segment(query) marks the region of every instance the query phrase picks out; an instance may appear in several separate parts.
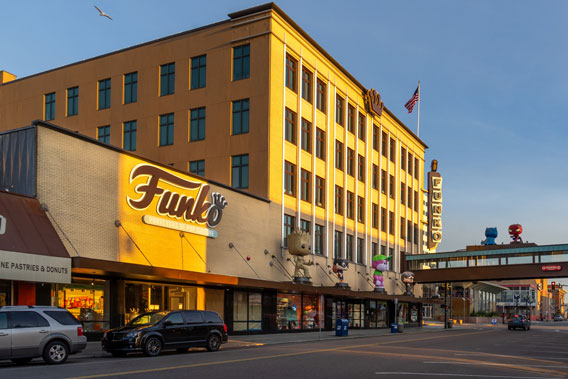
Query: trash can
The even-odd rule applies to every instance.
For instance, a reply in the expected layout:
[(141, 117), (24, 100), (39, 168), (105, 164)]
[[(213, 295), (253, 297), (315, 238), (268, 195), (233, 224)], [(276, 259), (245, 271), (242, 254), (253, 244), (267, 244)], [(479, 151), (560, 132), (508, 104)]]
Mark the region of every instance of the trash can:
[(398, 333), (398, 324), (396, 323), (392, 323), (391, 326), (391, 333)]
[(337, 319), (336, 322), (336, 336), (347, 336), (348, 334), (348, 320), (346, 319)]
[(446, 326), (448, 329), (453, 327), (453, 322), (452, 320), (448, 320), (446, 323)]

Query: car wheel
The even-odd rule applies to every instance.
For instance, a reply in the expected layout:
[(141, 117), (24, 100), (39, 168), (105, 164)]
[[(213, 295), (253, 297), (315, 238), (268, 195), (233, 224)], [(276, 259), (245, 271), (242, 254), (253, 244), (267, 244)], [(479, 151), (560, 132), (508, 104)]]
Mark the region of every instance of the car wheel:
[(68, 348), (65, 342), (59, 341), (53, 341), (49, 343), (44, 349), (43, 356), (44, 361), (49, 364), (60, 364), (64, 363), (67, 359), (69, 354), (68, 353)]
[(162, 342), (156, 337), (149, 337), (144, 346), (144, 354), (147, 356), (154, 357), (159, 355), (161, 351), (162, 347)]
[(207, 340), (207, 344), (206, 347), (208, 351), (213, 352), (219, 350), (221, 343), (221, 338), (216, 334), (211, 334)]
[(126, 352), (120, 351), (112, 351), (111, 353), (113, 357), (124, 357), (128, 354)]
[(11, 360), (14, 363), (18, 365), (23, 365), (28, 363), (33, 359), (31, 358), (15, 358)]
[(188, 350), (188, 348), (177, 348), (176, 351), (178, 353), (186, 353)]

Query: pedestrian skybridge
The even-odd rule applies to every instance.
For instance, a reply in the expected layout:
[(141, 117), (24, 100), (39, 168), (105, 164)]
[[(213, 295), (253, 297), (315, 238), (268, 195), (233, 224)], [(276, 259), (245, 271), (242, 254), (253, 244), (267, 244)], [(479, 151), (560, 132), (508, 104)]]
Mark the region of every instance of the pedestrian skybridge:
[(540, 246), (533, 244), (514, 243), (516, 244), (502, 245), (470, 246), (467, 250), (405, 256), (407, 269), (415, 274), (415, 282), (423, 283), (489, 280), (530, 279), (547, 278), (557, 278), (568, 277), (568, 244)]

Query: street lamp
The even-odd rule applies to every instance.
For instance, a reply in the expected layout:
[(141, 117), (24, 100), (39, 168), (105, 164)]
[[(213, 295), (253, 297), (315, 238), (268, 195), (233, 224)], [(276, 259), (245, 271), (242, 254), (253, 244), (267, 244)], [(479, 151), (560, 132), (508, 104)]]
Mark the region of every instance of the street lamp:
[(521, 296), (520, 294), (514, 294), (515, 303), (516, 311), (517, 315), (519, 312), (519, 300)]

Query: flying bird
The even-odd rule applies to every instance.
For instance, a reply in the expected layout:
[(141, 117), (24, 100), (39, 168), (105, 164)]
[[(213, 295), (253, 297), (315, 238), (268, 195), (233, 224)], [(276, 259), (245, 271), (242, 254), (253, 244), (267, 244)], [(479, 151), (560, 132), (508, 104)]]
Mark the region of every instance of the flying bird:
[(106, 17), (111, 20), (113, 19), (109, 16), (109, 15), (105, 13), (99, 8), (95, 5), (94, 7), (99, 11), (101, 17), (102, 16)]

